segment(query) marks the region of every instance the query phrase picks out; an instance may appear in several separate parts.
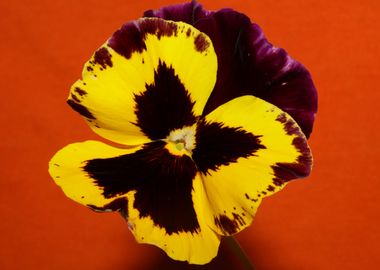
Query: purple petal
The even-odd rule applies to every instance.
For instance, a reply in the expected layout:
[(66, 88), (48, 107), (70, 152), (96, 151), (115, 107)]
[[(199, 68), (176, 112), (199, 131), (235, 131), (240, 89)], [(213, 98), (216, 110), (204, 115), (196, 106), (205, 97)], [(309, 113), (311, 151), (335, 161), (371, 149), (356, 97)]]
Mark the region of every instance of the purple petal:
[(181, 21), (193, 25), (199, 20), (203, 18), (208, 16), (211, 12), (204, 9), (200, 4), (193, 0), (192, 2), (164, 7), (158, 10), (148, 10), (144, 12), (144, 17), (156, 17), (174, 21)]
[(204, 110), (204, 116), (227, 101), (239, 96), (250, 94), (261, 98), (277, 106), (292, 116), (308, 138), (312, 130), (315, 114), (317, 110), (317, 93), (309, 73), (302, 64), (292, 59), (283, 49), (275, 47), (268, 42), (259, 26), (251, 23), (249, 17), (230, 9), (223, 9), (216, 12), (207, 12), (196, 2), (179, 5), (161, 8), (157, 11), (147, 11), (144, 16), (154, 16), (170, 20), (187, 22), (192, 24), (211, 38), (218, 57), (218, 68), (217, 81), (213, 92)]

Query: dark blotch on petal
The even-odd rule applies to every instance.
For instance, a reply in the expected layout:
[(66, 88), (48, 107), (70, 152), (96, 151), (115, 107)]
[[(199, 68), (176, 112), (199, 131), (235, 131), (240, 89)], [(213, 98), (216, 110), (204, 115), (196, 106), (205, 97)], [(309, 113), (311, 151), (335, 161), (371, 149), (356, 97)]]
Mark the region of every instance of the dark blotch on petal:
[(192, 110), (193, 110), (194, 103), (191, 99), (190, 95), (183, 85), (172, 67), (168, 67), (165, 63), (160, 61), (154, 76), (154, 83), (150, 85), (146, 85), (146, 90), (139, 95), (135, 95), (136, 106), (135, 111), (137, 117), (137, 121), (136, 125), (140, 127), (143, 132), (152, 140), (163, 139), (169, 135), (170, 131), (181, 128), (184, 126), (190, 126), (194, 124), (196, 120)]
[(169, 36), (167, 37), (173, 36), (171, 35), (177, 36), (178, 32), (178, 27), (175, 23), (158, 19), (148, 19), (144, 20), (140, 20), (140, 31), (146, 34), (152, 34), (156, 35), (159, 39), (163, 36)]
[(278, 121), (284, 125), (284, 128), (287, 134), (290, 135), (297, 135), (302, 136), (299, 131), (299, 129), (291, 119), (287, 118), (286, 114), (284, 112), (277, 117), (276, 121)]
[(127, 23), (122, 26), (119, 30), (115, 32), (108, 42), (108, 45), (118, 53), (129, 59), (135, 51), (141, 53), (146, 49), (145, 39), (147, 34), (151, 34), (156, 35), (159, 39), (163, 36), (168, 36), (177, 35), (177, 26), (175, 23), (166, 21), (156, 18), (152, 18), (150, 19), (144, 19)]
[(260, 142), (259, 136), (255, 136), (245, 131), (241, 128), (234, 128), (223, 126), (222, 123), (211, 122), (207, 123), (206, 121), (202, 120), (198, 122), (196, 133), (196, 145), (192, 156), (199, 170), (204, 174), (208, 173), (209, 170), (217, 171), (220, 166), (229, 164), (237, 161), (238, 158), (246, 158), (253, 155), (257, 150), (266, 148)]
[(84, 106), (78, 103), (77, 103), (73, 100), (70, 99), (66, 101), (70, 107), (81, 115), (87, 118), (88, 119), (96, 119), (88, 109)]
[(106, 48), (103, 47), (96, 51), (94, 55), (94, 61), (97, 65), (98, 63), (104, 70), (107, 66), (112, 67), (113, 65), (113, 64), (111, 60), (111, 55)]
[(233, 219), (231, 219), (225, 215), (220, 215), (219, 217), (215, 217), (214, 221), (217, 227), (222, 230), (222, 232), (226, 235), (231, 235), (239, 231), (239, 228), (245, 225), (245, 222), (243, 218), (239, 215), (235, 213), (232, 213), (233, 217)]
[(276, 120), (282, 123), (287, 134), (290, 135), (296, 135), (292, 143), (295, 148), (300, 152), (300, 156), (297, 159), (295, 163), (276, 163), (272, 168), (274, 172), (275, 177), (274, 182), (277, 185), (282, 185), (283, 183), (293, 179), (305, 177), (309, 175), (311, 171), (312, 159), (309, 147), (308, 147), (306, 139), (303, 138), (303, 135), (295, 123), (289, 118), (284, 114), (280, 114)]
[(128, 59), (131, 57), (133, 52), (138, 52), (140, 53), (147, 49), (144, 40), (145, 33), (141, 33), (137, 23), (133, 22), (128, 23), (123, 25), (119, 30), (114, 33), (108, 42), (108, 45), (118, 53)]
[(168, 234), (183, 232), (197, 232), (199, 226), (192, 201), (192, 182), (197, 172), (194, 162), (187, 156), (175, 156), (170, 154), (165, 148), (165, 142), (161, 141), (157, 141), (146, 145), (140, 150), (131, 154), (108, 159), (96, 159), (88, 161), (83, 169), (94, 179), (96, 184), (104, 190), (103, 193), (106, 198), (110, 198), (121, 195), (133, 190), (136, 190), (134, 206), (140, 213), (140, 217), (150, 217), (153, 221), (155, 225), (165, 229)]
[(300, 163), (280, 163), (280, 162), (273, 166), (272, 167), (275, 176), (274, 180), (274, 184), (280, 186), (286, 182), (290, 181), (290, 180), (304, 177), (308, 176), (310, 172), (310, 168)]
[(203, 52), (209, 48), (210, 44), (206, 39), (204, 34), (200, 33), (196, 36), (196, 37), (194, 41), (195, 49), (199, 52)]
[(273, 180), (275, 185), (281, 186), (284, 183), (294, 179), (306, 177), (310, 174), (312, 165), (312, 157), (308, 146), (306, 140), (301, 137), (295, 137), (292, 143), (300, 153), (300, 155), (295, 163), (289, 163), (279, 162), (272, 166), (273, 171), (275, 176)]

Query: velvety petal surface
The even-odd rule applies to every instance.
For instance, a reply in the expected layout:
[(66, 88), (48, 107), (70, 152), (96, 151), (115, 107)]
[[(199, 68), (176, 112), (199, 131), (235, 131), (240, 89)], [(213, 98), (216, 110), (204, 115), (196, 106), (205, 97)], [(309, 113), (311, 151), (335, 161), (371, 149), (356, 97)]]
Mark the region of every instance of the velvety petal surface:
[(292, 116), (308, 138), (312, 130), (315, 114), (317, 110), (317, 93), (309, 73), (301, 64), (293, 59), (282, 49), (274, 46), (268, 42), (259, 26), (251, 23), (249, 17), (230, 9), (223, 9), (215, 12), (199, 11), (203, 9), (197, 4), (189, 4), (161, 8), (160, 10), (147, 12), (143, 15), (170, 19), (181, 21), (178, 14), (186, 14), (183, 19), (189, 21), (189, 15), (196, 9), (196, 19), (191, 21), (195, 27), (209, 36), (213, 42), (218, 58), (218, 70), (217, 81), (213, 92), (204, 111), (204, 116), (225, 102), (239, 96), (251, 94), (261, 98), (275, 105)]
[(193, 152), (193, 159), (199, 170), (206, 193), (204, 207), (209, 207), (212, 213), (208, 221), (213, 230), (223, 235), (230, 235), (240, 231), (251, 223), (262, 198), (280, 190), (289, 180), (309, 175), (312, 164), (312, 157), (305, 137), (297, 124), (289, 115), (270, 103), (253, 96), (242, 96), (226, 103), (207, 115), (204, 121), (197, 125), (196, 146)]
[(68, 102), (70, 106), (84, 117), (95, 132), (112, 141), (128, 145), (135, 145), (147, 142), (151, 140), (164, 139), (172, 130), (194, 124), (196, 116), (201, 114), (216, 81), (217, 59), (210, 39), (192, 26), (182, 22), (175, 22), (154, 18), (145, 18), (124, 25), (99, 49), (95, 53), (89, 62), (85, 63), (82, 78), (72, 86)]

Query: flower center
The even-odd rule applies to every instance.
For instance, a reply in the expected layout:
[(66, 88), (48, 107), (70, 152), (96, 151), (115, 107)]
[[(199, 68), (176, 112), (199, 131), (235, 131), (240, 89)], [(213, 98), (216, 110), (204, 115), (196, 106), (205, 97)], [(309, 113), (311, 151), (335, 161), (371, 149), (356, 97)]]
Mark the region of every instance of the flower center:
[(195, 126), (188, 126), (181, 129), (179, 129), (175, 130), (170, 133), (166, 140), (168, 143), (174, 145), (176, 150), (181, 151), (179, 152), (185, 151), (189, 154), (191, 154), (195, 146)]

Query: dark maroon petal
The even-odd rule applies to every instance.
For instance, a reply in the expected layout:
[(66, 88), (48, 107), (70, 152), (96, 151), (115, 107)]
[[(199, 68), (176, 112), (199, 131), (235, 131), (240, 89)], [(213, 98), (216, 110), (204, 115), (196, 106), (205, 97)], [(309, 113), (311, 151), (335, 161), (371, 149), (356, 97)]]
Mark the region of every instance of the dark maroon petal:
[[(218, 58), (218, 67), (217, 82), (203, 113), (205, 115), (222, 104), (238, 96), (250, 94), (261, 98), (277, 106), (291, 115), (300, 126), (305, 135), (309, 137), (312, 130), (315, 114), (317, 110), (317, 93), (309, 73), (300, 63), (292, 59), (283, 49), (275, 47), (268, 42), (259, 26), (251, 23), (250, 19), (245, 15), (229, 9), (223, 9), (216, 12), (202, 12), (202, 16), (196, 17), (193, 25), (211, 38)], [(181, 20), (178, 15), (185, 14), (182, 21), (189, 22), (189, 15), (192, 7), (197, 4), (197, 10), (202, 10), (199, 4), (189, 3), (189, 4), (167, 7), (154, 12), (150, 11), (147, 15), (173, 20)]]
[(174, 21), (181, 21), (193, 25), (199, 20), (203, 18), (209, 16), (210, 12), (204, 9), (200, 4), (193, 0), (192, 2), (164, 7), (158, 10), (148, 10), (144, 12), (144, 17), (156, 17)]

